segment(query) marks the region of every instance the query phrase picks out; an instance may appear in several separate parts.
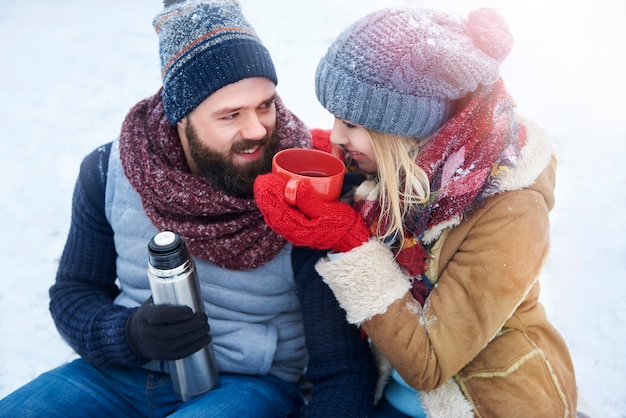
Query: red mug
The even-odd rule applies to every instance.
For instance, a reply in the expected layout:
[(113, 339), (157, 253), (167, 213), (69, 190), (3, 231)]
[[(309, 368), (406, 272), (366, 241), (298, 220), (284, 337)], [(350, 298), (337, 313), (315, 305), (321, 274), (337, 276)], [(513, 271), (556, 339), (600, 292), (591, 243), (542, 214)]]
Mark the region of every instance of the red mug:
[(345, 172), (345, 165), (340, 159), (324, 151), (302, 148), (293, 148), (280, 151), (273, 157), (272, 166), (272, 172), (282, 176), (288, 180), (285, 189), (285, 200), (291, 205), (296, 205), (296, 194), (299, 184), (304, 183), (308, 184), (320, 198), (326, 201), (334, 201), (339, 198), (342, 188)]

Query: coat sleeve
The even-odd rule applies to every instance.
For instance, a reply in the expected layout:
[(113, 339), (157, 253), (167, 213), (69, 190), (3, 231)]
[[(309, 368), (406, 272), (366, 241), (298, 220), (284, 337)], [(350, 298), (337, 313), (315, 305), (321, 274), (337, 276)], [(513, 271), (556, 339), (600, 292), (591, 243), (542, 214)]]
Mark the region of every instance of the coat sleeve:
[(50, 310), (57, 329), (66, 342), (84, 359), (99, 365), (111, 366), (138, 365), (142, 362), (131, 350), (126, 341), (125, 334), (125, 324), (131, 310), (114, 304), (114, 300), (119, 292), (116, 282), (116, 254), (113, 237), (113, 231), (106, 218), (104, 210), (106, 180), (110, 147), (110, 143), (95, 150), (83, 160), (73, 194), (71, 223), (69, 233), (61, 258), (54, 285), (50, 289)]
[[(419, 390), (430, 390), (439, 387), (471, 361), (491, 340), (503, 325), (514, 313), (536, 281), (548, 251), (549, 233), (548, 209), (542, 197), (536, 192), (526, 190), (497, 196), (457, 227), (466, 229), (451, 260), (441, 269), (438, 283), (422, 306), (407, 292), (388, 305), (384, 311), (378, 307), (369, 311), (374, 313), (362, 322), (362, 327), (407, 383)], [(342, 270), (346, 280), (363, 281), (363, 275), (375, 275), (382, 286), (369, 291), (381, 293), (383, 288), (390, 288), (393, 283), (401, 283), (400, 276), (390, 281), (393, 276), (375, 269), (381, 264), (379, 255), (370, 268), (361, 269), (361, 278), (350, 274), (348, 270), (337, 265), (331, 268), (323, 264), (344, 263), (347, 256), (357, 257), (362, 262), (372, 258), (365, 254), (347, 254), (335, 261), (321, 261), (317, 268), (332, 288), (332, 280), (339, 276), (335, 271)], [(354, 307), (341, 305), (348, 311), (365, 309), (354, 302)], [(351, 300), (369, 300), (367, 295), (352, 295)]]
[(313, 385), (306, 413), (307, 418), (316, 417), (362, 417), (371, 416), (374, 403), (374, 394), (377, 378), (377, 369), (372, 357), (368, 341), (362, 335), (359, 329), (346, 321), (344, 312), (339, 306), (330, 289), (324, 284), (314, 268), (315, 263), (323, 253), (297, 246), (294, 250), (294, 261), (297, 289), (302, 309), (309, 361), (307, 368), (307, 376)]

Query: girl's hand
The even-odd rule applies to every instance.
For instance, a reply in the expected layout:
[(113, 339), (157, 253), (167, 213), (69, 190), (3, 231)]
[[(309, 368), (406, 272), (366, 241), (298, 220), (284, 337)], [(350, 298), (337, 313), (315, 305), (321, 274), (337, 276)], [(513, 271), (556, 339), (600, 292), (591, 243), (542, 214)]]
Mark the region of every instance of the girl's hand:
[(256, 202), (264, 217), (267, 224), (275, 231), (293, 244), (318, 249), (330, 249), (336, 252), (346, 252), (366, 242), (370, 237), (370, 232), (361, 215), (348, 204), (337, 202), (326, 202), (316, 196), (311, 187), (304, 184), (300, 184), (296, 193), (297, 206), (291, 206), (285, 201), (284, 192), (287, 181), (280, 176), (270, 173), (258, 177), (254, 184), (254, 193)]

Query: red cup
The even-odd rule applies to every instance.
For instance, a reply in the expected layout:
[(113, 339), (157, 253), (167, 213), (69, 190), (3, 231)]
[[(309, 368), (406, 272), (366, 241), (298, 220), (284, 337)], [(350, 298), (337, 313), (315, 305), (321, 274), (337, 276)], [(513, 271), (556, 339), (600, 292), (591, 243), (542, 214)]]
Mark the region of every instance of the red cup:
[(272, 172), (282, 176), (288, 180), (285, 189), (285, 200), (291, 205), (296, 205), (296, 194), (299, 184), (304, 183), (308, 184), (320, 198), (326, 201), (334, 201), (339, 198), (342, 188), (345, 172), (345, 165), (340, 159), (326, 152), (318, 150), (301, 148), (291, 148), (279, 152), (273, 157), (272, 166)]

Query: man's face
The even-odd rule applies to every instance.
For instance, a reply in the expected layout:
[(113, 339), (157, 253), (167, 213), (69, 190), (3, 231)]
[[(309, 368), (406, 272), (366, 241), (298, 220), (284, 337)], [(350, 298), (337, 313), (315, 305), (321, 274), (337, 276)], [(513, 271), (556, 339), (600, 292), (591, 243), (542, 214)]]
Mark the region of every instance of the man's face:
[(203, 176), (217, 187), (229, 194), (239, 197), (249, 197), (253, 195), (252, 191), (254, 179), (260, 174), (271, 171), (271, 162), (278, 139), (275, 130), (276, 117), (275, 96), (275, 86), (270, 80), (263, 78), (248, 78), (224, 87), (207, 98), (188, 115), (179, 122), (177, 127), (187, 162), (192, 173)]

